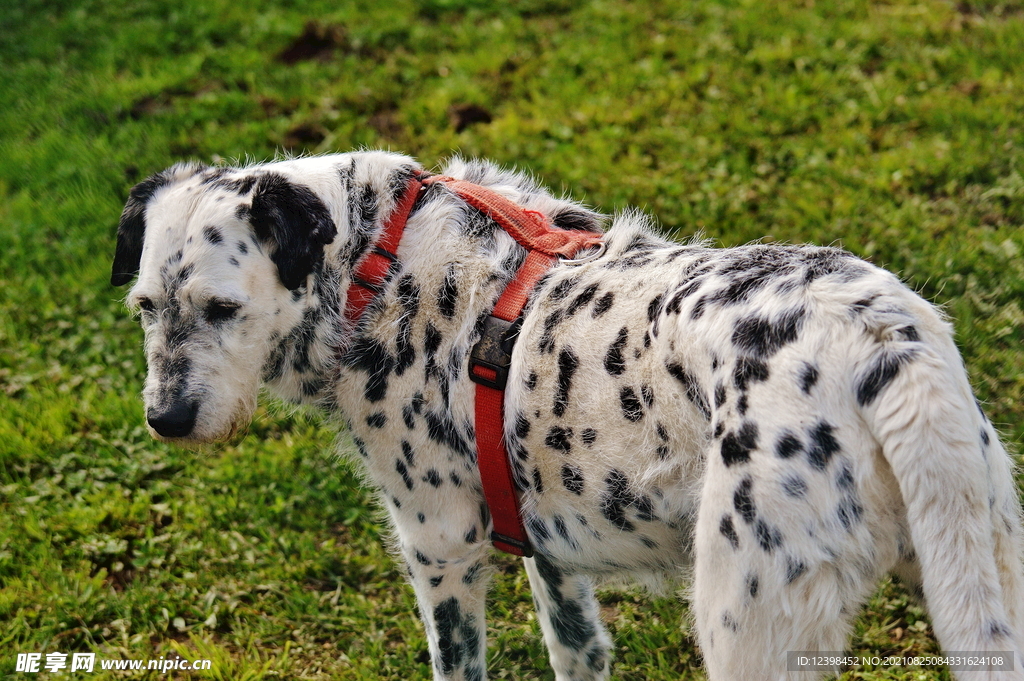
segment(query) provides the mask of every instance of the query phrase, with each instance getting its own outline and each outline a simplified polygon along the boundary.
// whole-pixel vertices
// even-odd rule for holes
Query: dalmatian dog
[[[843,650],[859,608],[886,574],[895,574],[925,601],[938,639],[945,651],[1007,651],[1013,667],[959,675],[959,679],[1024,680],[1024,580],[1020,502],[1010,459],[974,397],[947,321],[893,275],[835,248],[762,244],[725,249],[661,239],[645,216],[629,211],[611,221],[545,190],[523,175],[480,162],[454,159],[443,174],[484,186],[565,228],[604,232],[604,249],[553,267],[532,292],[514,348],[504,403],[505,440],[534,556],[524,561],[556,680],[608,679],[611,641],[601,622],[594,586],[605,579],[687,577],[695,628],[710,680],[817,679],[824,673],[792,671],[787,652]],[[482,494],[474,426],[474,388],[466,366],[484,319],[524,258],[524,250],[504,230],[441,183],[426,188],[413,210],[385,283],[358,321],[342,314],[355,266],[374,246],[418,164],[408,157],[383,151],[291,159],[241,168],[178,164],[133,188],[120,221],[112,282],[135,282],[126,298],[145,330],[148,373],[144,394],[148,427],[159,440],[188,444],[225,440],[247,425],[262,386],[289,401],[323,408],[348,427],[358,459],[389,514],[426,631],[435,679],[478,681],[484,678],[490,516]]]

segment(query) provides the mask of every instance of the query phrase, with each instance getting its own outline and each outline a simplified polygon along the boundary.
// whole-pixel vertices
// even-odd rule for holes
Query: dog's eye
[[[138,305],[141,310],[147,312],[154,312],[156,308],[152,300],[146,297],[143,297],[138,300]]]
[[[226,320],[234,317],[241,305],[233,302],[215,300],[209,302],[205,309],[205,316],[208,322],[213,323]]]

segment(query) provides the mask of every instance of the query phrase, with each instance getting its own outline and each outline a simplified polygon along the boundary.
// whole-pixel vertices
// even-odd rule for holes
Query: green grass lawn
[[[107,280],[117,218],[131,184],[183,158],[217,161],[373,146],[407,151],[430,166],[456,151],[531,170],[546,183],[609,212],[636,205],[656,215],[666,233],[686,237],[699,230],[724,246],[752,240],[835,243],[892,270],[951,314],[974,386],[1012,450],[1019,452],[1024,425],[1024,4],[1009,2],[720,1],[422,0],[411,2],[292,0],[18,0],[0,8],[0,651],[0,677],[46,678],[14,674],[16,652],[95,652],[106,658],[210,657],[214,670],[178,679],[429,679],[425,639],[401,570],[383,548],[379,510],[351,467],[332,453],[350,446],[311,415],[271,405],[236,442],[194,453],[153,442],[143,428],[141,333]],[[600,599],[615,640],[617,679],[703,678],[682,600],[607,590]],[[492,596],[489,671],[494,678],[551,679],[523,570],[502,556]],[[858,654],[936,651],[927,619],[896,585],[884,584],[859,619],[850,649]],[[852,669],[843,679],[948,679],[945,670]],[[112,671],[80,678],[121,678]]]

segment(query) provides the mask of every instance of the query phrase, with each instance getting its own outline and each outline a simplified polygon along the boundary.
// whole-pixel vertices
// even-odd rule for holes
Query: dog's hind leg
[[[748,471],[738,473],[710,460],[696,527],[695,546],[695,572],[690,601],[700,644],[710,681],[775,681],[781,679],[816,679],[824,673],[789,669],[788,653],[813,652],[840,654],[846,647],[852,619],[878,576],[868,557],[852,558],[848,551],[834,557],[815,540],[808,541],[807,528],[820,524],[813,508],[803,507],[809,522],[798,524],[771,499],[771,490],[790,483],[793,493],[810,493],[791,478],[778,479]]]
[[[539,620],[557,681],[597,681],[608,678],[610,639],[601,622],[598,603],[594,595],[593,585],[589,577],[566,573],[541,554],[524,560],[530,581]]]

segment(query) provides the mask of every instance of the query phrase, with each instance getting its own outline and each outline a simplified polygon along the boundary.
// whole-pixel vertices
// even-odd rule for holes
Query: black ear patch
[[[117,237],[111,277],[111,285],[118,286],[128,283],[138,273],[145,231],[145,213],[146,205],[156,191],[170,182],[167,172],[162,172],[154,175],[133,187],[121,216],[117,233]]]
[[[275,173],[267,173],[260,176],[255,185],[249,217],[250,222],[258,238],[262,242],[276,246],[270,257],[278,267],[280,280],[290,290],[298,289],[323,260],[323,247],[333,241],[338,231],[325,204],[307,187],[293,183],[283,176]]]

